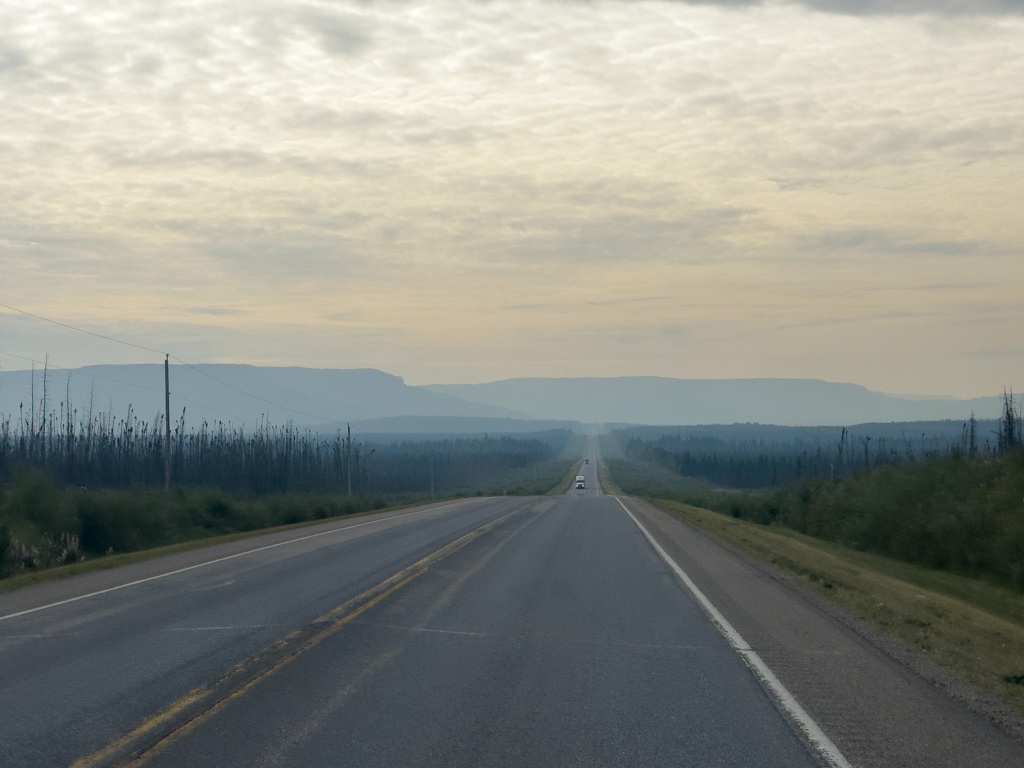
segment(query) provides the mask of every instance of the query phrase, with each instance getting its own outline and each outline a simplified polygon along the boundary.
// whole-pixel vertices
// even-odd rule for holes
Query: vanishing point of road
[[[19,766],[524,766],[924,766],[1024,766],[1023,746],[891,658],[773,572],[639,500],[602,495],[598,486],[596,440],[589,441],[586,489],[561,496],[466,499],[290,529],[0,594],[0,766]]]

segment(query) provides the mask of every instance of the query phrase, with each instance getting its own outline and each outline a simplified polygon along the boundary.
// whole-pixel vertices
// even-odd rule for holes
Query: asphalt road
[[[0,595],[0,766],[60,766],[100,748],[184,694],[453,539],[530,501],[511,497],[434,505],[438,510],[354,519],[338,524],[303,529],[264,540],[256,538],[214,551],[202,550],[133,566],[67,579]],[[93,596],[89,593],[184,568],[193,569]],[[83,599],[9,618],[2,617],[84,595]],[[198,567],[204,559],[232,558]],[[271,543],[277,547],[245,552]],[[314,536],[291,543],[287,539]]]
[[[326,636],[278,664],[145,754],[150,765],[382,765],[624,765],[809,766],[815,764],[755,679],[676,581],[614,499],[598,495],[595,459],[584,469],[589,488],[560,497],[467,500],[453,506],[326,533],[92,596],[68,580],[26,596],[26,590],[0,597],[0,617],[70,598],[80,599],[0,621],[0,763],[6,766],[63,766],[94,752],[166,709],[176,700],[455,538],[497,520],[458,549],[330,629]]]
[[[0,595],[0,766],[120,765],[135,754],[148,766],[815,766],[820,760],[617,499],[600,494],[593,443],[584,488],[558,497],[473,499],[282,532]],[[775,580],[686,527],[633,500],[626,504],[748,637],[838,742],[856,765],[930,765],[927,729],[970,735],[966,748],[992,765],[1014,765],[1016,744],[956,709],[930,709],[912,725],[923,732],[912,750],[880,741],[900,740],[899,729],[864,719],[900,719],[876,694],[837,686],[869,688],[880,675],[901,708],[928,702],[917,680],[898,680],[883,657],[845,666],[814,664],[838,642],[848,661],[863,651],[835,621],[798,602]]]

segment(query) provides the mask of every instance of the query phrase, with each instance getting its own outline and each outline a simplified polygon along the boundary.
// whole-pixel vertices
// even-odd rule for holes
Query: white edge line
[[[450,508],[466,502],[460,502],[377,519],[340,527],[252,549],[167,572],[59,601],[14,613],[0,616],[0,622],[44,610],[75,602],[81,600],[182,573],[273,548],[359,527]]]
[[[754,650],[749,645],[625,505],[617,495],[616,500],[640,530],[656,552],[690,591],[715,625],[749,666],[763,686],[769,690],[778,705],[798,726],[806,738],[831,768],[853,768],[834,744],[801,706]]]

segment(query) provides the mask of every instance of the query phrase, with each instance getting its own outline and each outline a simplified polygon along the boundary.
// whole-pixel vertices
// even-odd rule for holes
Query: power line
[[[109,341],[117,343],[158,354],[166,354],[164,352],[147,347],[100,334],[57,321],[38,315],[1,303],[0,307],[46,322],[89,335]]]
[[[102,376],[95,374],[86,374],[82,373],[78,370],[68,368],[49,362],[42,361],[3,350],[0,350],[0,354],[5,355],[34,363],[41,366],[48,366],[54,369],[63,371],[85,377],[93,378],[111,382],[148,391],[162,393],[162,390],[147,386]]]
[[[225,386],[255,399],[273,406],[279,408],[310,418],[316,419],[327,422],[336,422],[340,420],[336,419],[329,419],[324,417],[306,413],[298,410],[286,407],[269,400],[245,391],[206,372],[172,354],[171,358],[195,371],[200,374],[209,378]]]
[[[139,384],[106,377],[91,373],[86,374],[78,370],[57,365],[52,363],[48,364],[50,368],[66,372],[70,375],[76,375],[83,378],[98,379],[154,393],[163,394],[163,390]],[[244,418],[213,406],[189,399],[179,395],[175,395],[180,401],[216,412],[234,419],[238,419],[240,423],[244,424]],[[0,349],[0,354],[35,363],[41,366],[48,365],[42,361],[5,351]]]
[[[328,418],[303,412],[280,404],[259,396],[226,382],[211,374],[202,370],[174,355],[166,352],[83,329],[29,312],[0,302],[0,307],[52,324],[112,342],[161,355],[167,355],[178,362],[207,377],[229,388],[254,399],[292,413],[329,423],[341,421],[336,418]],[[204,406],[220,412],[225,413],[209,406]]]

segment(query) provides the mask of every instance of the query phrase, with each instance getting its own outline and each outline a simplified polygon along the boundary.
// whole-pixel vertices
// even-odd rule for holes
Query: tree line
[[[491,475],[552,460],[562,451],[572,434],[567,430],[554,430],[529,437],[499,436],[396,443],[351,441],[340,432],[326,436],[289,425],[279,426],[263,422],[250,432],[220,421],[187,427],[185,409],[173,424],[168,443],[162,414],[147,422],[130,409],[120,418],[109,412],[94,413],[91,405],[83,414],[65,400],[47,411],[45,396],[27,412],[23,407],[17,416],[0,416],[0,482],[9,481],[18,468],[32,467],[43,471],[58,484],[94,488],[125,488],[163,485],[165,469],[165,451],[169,450],[172,481],[180,486],[207,486],[259,495],[297,491],[351,491],[364,493],[445,491],[481,483]]]
[[[971,457],[1014,450],[1022,441],[1021,406],[1010,391],[1004,394],[1003,413],[991,434],[983,434],[978,421],[973,417],[962,423],[955,439],[927,441],[903,434],[899,439],[883,436],[855,435],[846,428],[840,428],[837,441],[808,445],[805,441],[779,442],[751,439],[729,441],[713,436],[669,434],[650,439],[630,437],[623,448],[626,459],[654,463],[682,476],[703,478],[717,485],[733,488],[758,488],[786,485],[808,477],[844,477],[876,467],[919,461],[931,454],[941,455],[955,453]]]

